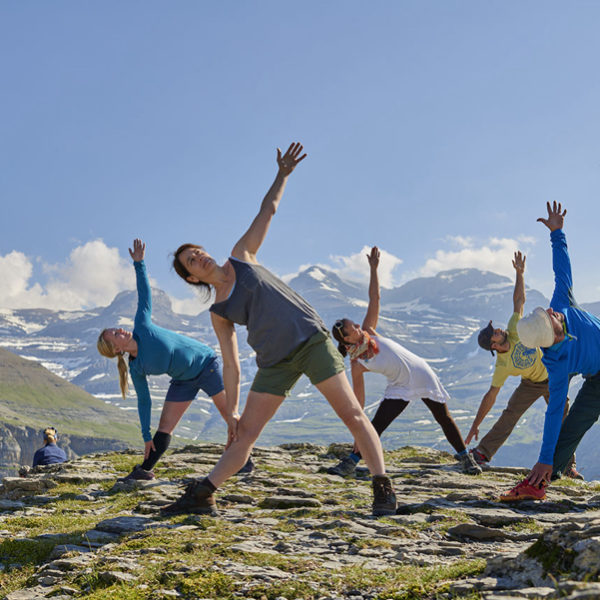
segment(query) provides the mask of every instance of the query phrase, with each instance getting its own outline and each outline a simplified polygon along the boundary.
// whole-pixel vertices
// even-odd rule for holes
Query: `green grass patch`
[[[530,518],[519,522],[509,524],[502,527],[503,530],[518,533],[542,533],[549,525],[540,523],[532,518]]]
[[[53,540],[13,539],[5,539],[0,544],[0,561],[7,566],[12,564],[27,565],[36,565],[40,564],[46,560],[53,549],[57,542]]]

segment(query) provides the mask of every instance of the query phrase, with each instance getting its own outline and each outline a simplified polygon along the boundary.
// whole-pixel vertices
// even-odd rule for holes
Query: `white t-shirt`
[[[359,363],[372,372],[384,375],[389,381],[384,393],[384,399],[400,399],[408,401],[426,398],[442,403],[451,399],[438,378],[426,361],[408,350],[393,340],[375,334],[373,338],[378,345],[379,351],[369,360],[358,359]]]

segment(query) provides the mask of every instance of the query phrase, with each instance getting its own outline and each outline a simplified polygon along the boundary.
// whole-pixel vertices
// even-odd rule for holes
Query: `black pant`
[[[466,448],[462,436],[450,414],[446,403],[437,402],[427,398],[421,398],[432,414],[437,423],[441,426],[447,440],[457,452],[463,452]],[[380,404],[371,422],[380,437],[383,432],[404,410],[408,406],[409,402],[399,399],[384,399]],[[356,456],[361,456],[358,451]]]

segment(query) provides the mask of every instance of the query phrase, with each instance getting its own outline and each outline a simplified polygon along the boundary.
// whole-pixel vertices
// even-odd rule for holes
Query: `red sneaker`
[[[526,478],[521,482],[509,491],[501,495],[499,499],[501,502],[516,501],[531,499],[536,500],[544,500],[546,496],[545,489],[547,485],[546,483],[542,483],[538,486],[533,486],[529,484],[529,480]]]

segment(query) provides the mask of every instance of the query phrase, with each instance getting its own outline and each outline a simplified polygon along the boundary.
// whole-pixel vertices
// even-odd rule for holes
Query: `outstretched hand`
[[[551,202],[547,202],[548,219],[538,218],[537,221],[541,222],[545,225],[552,231],[558,230],[563,228],[564,222],[564,218],[567,212],[566,208],[563,212],[561,203],[554,201],[552,207],[550,203]]]
[[[139,262],[144,260],[145,252],[145,244],[140,239],[136,238],[133,243],[133,250],[129,247],[129,253],[131,257],[134,262]]]
[[[307,155],[306,153],[302,154],[303,146],[298,142],[296,142],[291,144],[283,156],[282,156],[280,148],[277,148],[277,161],[279,168],[279,173],[284,176],[288,176],[295,168]]]
[[[473,424],[467,436],[464,441],[466,446],[470,443],[473,438],[477,441],[478,441],[479,432],[479,428],[477,425]]]
[[[525,269],[526,256],[519,251],[514,253],[514,258],[512,262],[513,266],[518,273],[523,274]]]
[[[377,269],[378,267],[379,262],[380,258],[380,252],[378,248],[379,247],[374,246],[369,254],[367,254],[367,258],[371,269]]]

